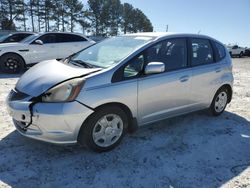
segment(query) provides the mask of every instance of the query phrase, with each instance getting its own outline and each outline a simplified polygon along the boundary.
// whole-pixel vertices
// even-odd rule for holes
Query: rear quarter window
[[[226,55],[225,48],[224,46],[216,42],[215,43],[215,48],[217,56],[217,60],[219,61],[223,59]]]
[[[56,39],[58,43],[71,42],[79,42],[86,41],[88,40],[83,37],[76,35],[72,34],[68,34],[58,33],[60,34],[56,34],[56,38],[58,39]]]
[[[208,39],[196,38],[192,38],[191,41],[191,48],[192,52],[191,57],[191,65],[194,66],[209,64],[214,63],[213,53],[213,49]]]

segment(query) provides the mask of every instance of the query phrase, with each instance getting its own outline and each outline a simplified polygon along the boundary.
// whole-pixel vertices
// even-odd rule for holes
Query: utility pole
[[[166,32],[168,32],[168,25],[166,25]]]

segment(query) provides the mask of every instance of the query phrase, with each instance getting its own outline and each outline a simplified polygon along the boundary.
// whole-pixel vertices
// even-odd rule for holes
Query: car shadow
[[[101,187],[171,187],[218,187],[225,184],[245,171],[250,165],[250,124],[248,120],[236,114],[230,112],[226,112],[218,117],[212,117],[203,112],[200,112],[161,121],[153,124],[141,127],[136,133],[126,135],[122,143],[115,149],[109,152],[103,153],[94,153],[82,146],[77,145],[69,146],[58,146],[37,141],[25,138],[15,131],[11,132],[0,141],[0,184],[16,187]]]

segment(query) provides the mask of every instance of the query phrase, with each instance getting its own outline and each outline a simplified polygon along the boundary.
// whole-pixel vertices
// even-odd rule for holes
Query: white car
[[[93,40],[89,39],[83,35],[79,34],[52,32],[48,32],[50,33],[36,34],[31,36],[25,39],[19,43],[10,43],[0,44],[0,68],[2,72],[11,73],[17,73],[23,70],[23,69],[41,61],[55,59],[62,59],[67,57],[72,54],[77,52],[95,43]]]
[[[242,57],[244,54],[245,49],[241,47],[237,46],[239,45],[233,45],[235,46],[231,46],[227,47],[228,50],[231,57],[234,56]]]

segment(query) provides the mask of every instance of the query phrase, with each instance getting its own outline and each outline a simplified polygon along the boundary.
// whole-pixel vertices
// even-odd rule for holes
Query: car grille
[[[11,90],[10,94],[9,92],[8,100],[11,101],[21,100],[26,98],[30,96],[26,94],[16,90]]]

